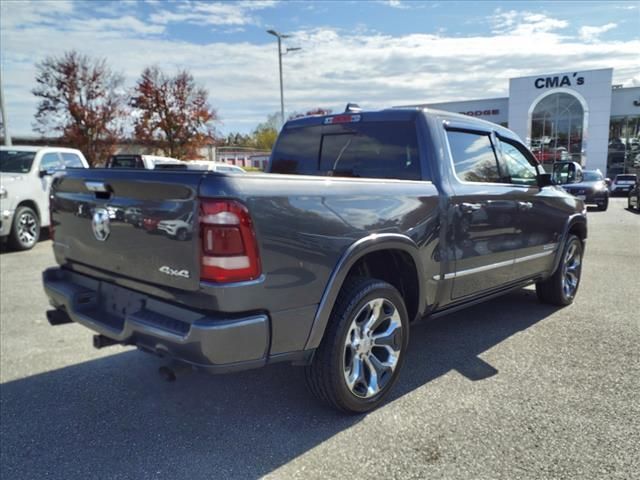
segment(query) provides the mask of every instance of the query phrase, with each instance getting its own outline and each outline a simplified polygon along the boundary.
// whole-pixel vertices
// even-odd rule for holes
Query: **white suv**
[[[88,163],[80,150],[56,147],[19,146],[12,147],[1,146],[0,151],[0,238],[8,238],[12,247],[19,250],[31,249],[39,239],[41,227],[49,226],[49,190],[53,173],[57,170],[68,168],[89,168]]]
[[[633,174],[620,174],[616,175],[610,187],[610,191],[613,196],[617,193],[622,193],[626,195],[632,190],[636,183],[638,179],[637,175]]]

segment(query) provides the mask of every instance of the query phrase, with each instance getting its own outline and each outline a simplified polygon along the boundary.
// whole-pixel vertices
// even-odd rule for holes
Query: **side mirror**
[[[605,183],[607,187],[610,187],[611,185],[611,179],[607,177],[606,179],[605,177]]]
[[[584,178],[581,165],[576,162],[556,162],[553,166],[553,182],[558,185],[577,183],[581,182]]]
[[[39,171],[39,176],[40,178],[44,178],[46,176],[50,176],[54,173],[53,172],[45,169]]]

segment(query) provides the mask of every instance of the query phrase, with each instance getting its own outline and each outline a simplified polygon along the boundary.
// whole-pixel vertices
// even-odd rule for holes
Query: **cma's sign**
[[[540,77],[535,80],[534,84],[537,89],[571,86],[583,85],[585,80],[583,76],[577,76],[577,73],[573,73],[572,75],[568,75],[545,77]]]

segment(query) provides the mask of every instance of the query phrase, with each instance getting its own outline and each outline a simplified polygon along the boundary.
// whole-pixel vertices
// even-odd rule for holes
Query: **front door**
[[[551,188],[540,188],[537,183],[537,174],[534,158],[523,145],[514,140],[498,136],[500,170],[506,173],[506,181],[512,184],[512,189],[518,212],[516,225],[517,243],[514,259],[514,279],[534,276],[540,273],[549,271],[553,266],[554,255],[558,248],[567,216],[574,206],[561,204]]]
[[[455,260],[455,271],[448,275],[453,278],[452,299],[459,299],[499,287],[512,280],[514,251],[517,245],[517,205],[511,186],[503,184],[494,146],[495,141],[491,132],[449,128],[446,132],[455,171],[454,194],[451,199],[454,215],[452,219],[453,233],[453,256]]]

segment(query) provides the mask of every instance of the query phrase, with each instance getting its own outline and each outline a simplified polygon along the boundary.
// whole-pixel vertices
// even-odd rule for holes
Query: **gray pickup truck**
[[[69,170],[53,184],[51,207],[53,247],[58,266],[43,272],[44,287],[53,308],[47,314],[51,325],[76,322],[95,330],[94,345],[98,348],[114,344],[131,345],[170,359],[168,375],[185,367],[217,373],[257,367],[282,361],[305,366],[309,389],[322,400],[343,411],[362,412],[379,406],[396,380],[406,353],[411,322],[435,317],[534,283],[541,301],[559,305],[570,305],[578,289],[587,230],[585,205],[555,184],[579,180],[579,165],[564,163],[552,174],[545,173],[517,135],[498,125],[456,114],[424,109],[392,109],[375,112],[347,111],[343,114],[294,120],[284,125],[273,151],[268,174],[238,176],[215,172],[108,169]],[[169,235],[159,227],[162,223],[190,224],[183,235]]]

